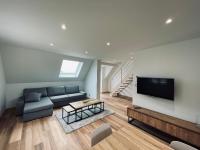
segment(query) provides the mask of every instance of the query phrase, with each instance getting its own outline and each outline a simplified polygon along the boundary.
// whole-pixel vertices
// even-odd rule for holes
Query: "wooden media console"
[[[200,148],[200,127],[199,127],[194,123],[180,119],[167,115],[156,112],[151,110],[136,106],[132,106],[127,108],[127,115],[129,119],[129,122],[133,120],[136,120],[165,133],[169,135],[177,138],[188,143],[197,147]]]

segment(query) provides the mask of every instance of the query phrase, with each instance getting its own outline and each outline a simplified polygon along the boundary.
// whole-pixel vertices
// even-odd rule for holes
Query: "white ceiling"
[[[74,56],[94,58],[98,58],[106,60],[117,60],[126,59],[137,50],[148,48],[155,46],[193,38],[200,36],[200,21],[199,17],[200,13],[200,0],[0,0],[0,37],[1,41],[13,43],[30,47]],[[174,22],[167,26],[164,21],[169,17],[174,18]],[[63,22],[67,25],[67,30],[63,32],[60,27]],[[52,41],[56,45],[53,47],[48,46]],[[111,46],[106,46],[106,42],[110,42]],[[84,55],[84,51],[89,51],[88,55]]]

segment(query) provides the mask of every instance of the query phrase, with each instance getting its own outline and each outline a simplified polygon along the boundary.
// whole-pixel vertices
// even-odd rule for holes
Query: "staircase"
[[[111,79],[111,96],[119,96],[120,92],[122,92],[124,90],[132,83],[133,79],[133,60],[129,61],[128,61],[120,66],[119,67],[113,75]]]
[[[121,92],[127,88],[132,82],[133,81],[133,77],[131,75],[127,80],[122,83],[113,93],[112,91],[112,96],[118,96],[120,93]]]

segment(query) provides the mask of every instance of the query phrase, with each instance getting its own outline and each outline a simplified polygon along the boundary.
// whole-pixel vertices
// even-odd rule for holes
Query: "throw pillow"
[[[36,102],[40,101],[41,95],[43,94],[34,92],[33,93],[29,93],[26,95],[25,96],[25,102]]]

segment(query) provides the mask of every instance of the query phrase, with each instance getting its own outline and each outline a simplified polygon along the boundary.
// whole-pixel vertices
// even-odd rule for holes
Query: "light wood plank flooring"
[[[116,114],[114,115],[116,115],[122,119],[127,121],[128,117],[127,116],[127,107],[132,105],[132,101],[118,97],[112,97],[108,94],[101,94],[101,100],[105,102],[105,106],[110,109],[112,109]]]
[[[97,121],[78,130],[74,132],[69,134],[65,134],[65,133],[55,117],[53,116],[43,118],[32,121],[25,123],[21,122],[19,118],[15,116],[15,111],[11,110],[6,111],[0,120],[0,150],[85,150],[90,149],[90,135],[93,130],[98,127],[103,123],[110,123],[114,132],[124,127],[129,127],[134,128],[136,127],[131,126],[127,123],[126,116],[126,107],[131,104],[131,102],[120,98],[110,98],[108,94],[104,94],[106,95],[101,95],[101,99],[105,102],[106,106],[114,110],[116,114],[108,116],[103,119]],[[53,112],[60,111],[60,109],[57,109]]]

